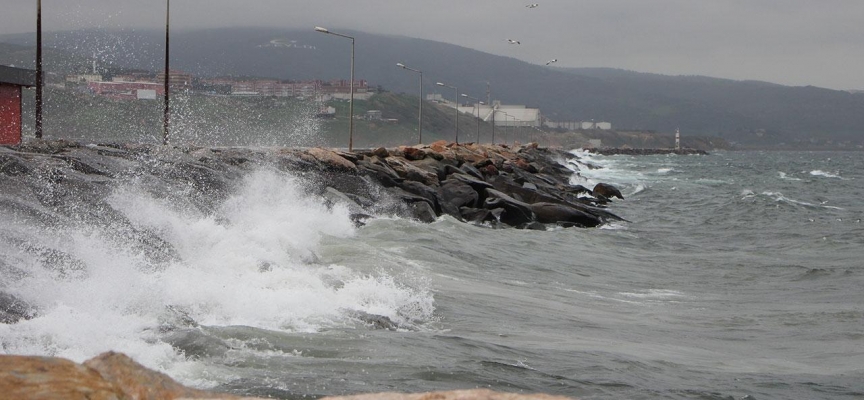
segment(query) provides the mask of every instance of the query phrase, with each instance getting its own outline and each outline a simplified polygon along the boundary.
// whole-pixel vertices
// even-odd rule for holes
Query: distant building
[[[580,129],[587,130],[599,129],[600,130],[611,130],[612,126],[610,122],[606,122],[582,121]]]
[[[365,119],[368,120],[382,120],[383,116],[381,110],[368,110],[365,115]]]
[[[70,75],[67,75],[65,79],[67,86],[85,85],[90,82],[96,82],[103,81],[102,75],[98,74],[74,74]]]
[[[164,96],[164,84],[145,82],[89,82],[88,87],[89,91],[93,94],[110,98],[117,100],[154,100],[158,97]]]
[[[22,135],[22,120],[21,109],[22,87],[27,87],[34,86],[36,81],[35,76],[35,71],[24,69],[4,66],[0,66],[0,145],[16,145],[21,143]]]
[[[603,130],[611,130],[613,125],[609,122],[580,121],[568,121],[558,122],[546,120],[543,124],[551,128],[554,128],[570,130],[590,130],[594,129]]]
[[[193,76],[191,74],[177,70],[170,70],[168,76],[169,82],[169,86],[171,89],[184,90],[192,89]],[[164,85],[165,79],[164,73],[156,74],[155,82]]]

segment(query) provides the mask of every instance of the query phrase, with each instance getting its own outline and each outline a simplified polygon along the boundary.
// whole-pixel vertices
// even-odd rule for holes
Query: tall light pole
[[[454,89],[455,95],[454,101],[455,101],[454,105],[455,113],[455,126],[456,130],[455,137],[455,143],[458,144],[458,118],[459,112],[458,108],[459,100],[458,89],[454,86],[447,85],[437,81],[436,85],[449,88]]]
[[[35,137],[40,140],[43,136],[43,128],[42,124],[43,118],[42,114],[43,98],[43,73],[42,50],[42,35],[41,0],[37,0],[37,27],[36,60],[36,82],[35,105]]]
[[[349,152],[353,151],[353,136],[354,126],[353,117],[354,81],[354,69],[355,47],[355,39],[354,37],[330,31],[325,28],[316,26],[314,29],[315,31],[346,38],[351,40],[351,55],[350,88],[349,113],[349,143],[348,150]]]
[[[396,63],[397,67],[407,70],[419,73],[419,97],[419,105],[418,124],[419,144],[422,144],[422,116],[423,88],[423,84],[422,71],[405,66],[403,63]]]
[[[170,0],[166,0],[166,26],[165,49],[164,87],[164,99],[163,122],[163,145],[168,145],[170,114],[170,96],[169,92],[170,76],[169,67],[170,69]]]
[[[483,102],[478,99],[463,93],[461,96],[464,97],[474,100],[476,102],[477,116],[477,144],[481,143],[480,142],[480,125],[479,106],[485,103],[483,103]]]

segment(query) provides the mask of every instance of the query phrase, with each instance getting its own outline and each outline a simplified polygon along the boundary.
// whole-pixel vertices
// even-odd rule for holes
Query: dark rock
[[[438,191],[417,181],[405,181],[399,184],[399,187],[409,193],[428,199],[433,209],[433,213],[441,214],[441,210],[438,195]]]
[[[380,147],[372,151],[372,154],[378,157],[383,159],[389,157],[390,155],[389,151],[384,147]]]
[[[437,215],[435,211],[429,203],[420,201],[417,201],[406,204],[412,215],[413,219],[426,223],[432,223],[437,219]]]
[[[532,203],[530,207],[536,216],[537,221],[544,223],[564,223],[566,222],[578,224],[587,227],[594,227],[599,225],[603,222],[598,217],[582,211],[575,208],[560,204],[550,203],[541,203]]]
[[[468,184],[456,179],[451,179],[443,182],[438,189],[438,197],[441,207],[442,212],[461,219],[460,207],[475,207],[479,197],[478,193]]]
[[[498,218],[493,214],[491,210],[486,209],[482,209],[467,207],[460,208],[460,213],[464,219],[464,220],[475,223],[480,223],[494,221]]]
[[[535,217],[530,205],[517,200],[510,196],[502,192],[492,189],[485,189],[486,199],[484,203],[484,209],[504,208],[504,212],[500,217],[500,221],[511,226],[518,226],[522,224],[535,221]]]
[[[616,197],[620,199],[623,199],[621,192],[615,187],[609,184],[603,183],[599,183],[594,187],[593,192],[595,196],[602,196],[608,198]]]
[[[534,221],[536,222],[531,222],[523,224],[517,227],[519,229],[535,230],[539,231],[543,231],[547,230],[547,226],[542,223],[538,222]]]
[[[462,174],[454,174],[450,176],[450,180],[454,179],[470,185],[473,189],[479,193],[488,188],[494,188],[493,185],[485,181],[476,179],[468,175]]]
[[[427,155],[425,151],[412,147],[406,147],[403,152],[404,156],[407,160],[414,161],[421,160],[425,159]]]
[[[470,163],[465,163],[459,168],[469,175],[477,179],[482,180],[484,179],[482,173]]]
[[[6,293],[0,292],[0,323],[7,324],[13,324],[23,320],[28,320],[34,317],[36,313],[35,308],[15,296]]]
[[[0,155],[0,174],[12,176],[26,175],[31,171],[24,161],[17,157],[9,155]]]

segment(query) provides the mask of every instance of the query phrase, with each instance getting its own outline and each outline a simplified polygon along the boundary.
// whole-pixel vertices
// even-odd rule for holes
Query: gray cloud
[[[609,67],[676,75],[704,75],[735,79],[755,79],[791,85],[812,85],[838,89],[864,88],[864,24],[859,23],[864,11],[864,1],[852,0],[545,0],[534,10],[523,7],[529,2],[506,0],[368,0],[364,1],[336,0],[296,1],[258,0],[175,0],[172,5],[172,27],[179,29],[230,26],[262,26],[309,29],[315,26],[409,36],[446,42],[539,64],[556,57],[558,67]],[[164,2],[149,0],[43,0],[44,30],[62,30],[86,27],[160,29],[164,24]],[[0,0],[0,33],[31,32],[35,30],[35,1]],[[507,44],[508,37],[522,41],[521,45]]]

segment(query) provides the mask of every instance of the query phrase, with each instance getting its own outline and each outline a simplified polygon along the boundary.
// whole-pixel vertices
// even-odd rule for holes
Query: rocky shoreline
[[[170,243],[153,231],[138,226],[111,205],[110,198],[116,187],[130,181],[166,202],[181,201],[209,216],[232,195],[244,176],[263,167],[287,172],[301,181],[307,194],[329,205],[347,207],[355,224],[362,225],[371,217],[393,215],[430,223],[446,215],[458,220],[492,228],[547,229],[551,227],[594,227],[608,222],[624,220],[606,209],[612,198],[623,198],[618,190],[602,183],[590,189],[568,183],[578,166],[574,155],[558,149],[542,148],[533,143],[522,146],[461,144],[438,142],[423,146],[359,150],[352,152],[320,148],[216,148],[130,144],[86,144],[64,141],[31,141],[15,147],[0,147],[0,212],[22,223],[48,227],[84,222],[102,226],[106,234],[134,238],[136,248],[156,264],[180,257]],[[16,398],[125,399],[235,398],[182,387],[163,375],[145,369],[120,353],[107,353],[81,364],[55,358],[0,355],[0,393]],[[544,395],[530,396],[472,390],[408,395],[398,394],[359,395],[356,399],[554,399]],[[74,274],[87,266],[67,253],[9,238],[12,247],[50,259],[59,272]],[[13,324],[38,316],[38,310],[20,299],[0,290],[0,323]],[[0,262],[0,274],[12,277],[25,273],[16,266]]]
[[[421,146],[345,151],[320,148],[297,149],[287,148],[215,148],[122,144],[89,145],[62,141],[33,141],[14,147],[0,147],[0,183],[14,181],[35,193],[44,192],[44,176],[50,177],[53,197],[49,199],[37,198],[40,209],[48,203],[55,208],[70,198],[88,198],[104,196],[106,184],[129,176],[150,175],[188,186],[199,193],[204,211],[229,193],[231,179],[252,168],[269,166],[300,175],[309,183],[309,190],[331,204],[342,203],[348,206],[355,221],[360,224],[371,215],[390,214],[431,223],[445,214],[462,221],[494,227],[513,227],[523,229],[545,229],[551,226],[576,227],[592,227],[624,219],[605,209],[612,198],[623,198],[618,190],[604,183],[591,189],[568,183],[577,167],[576,156],[559,149],[542,148],[534,144],[513,147],[506,145],[455,144],[443,141]]]

